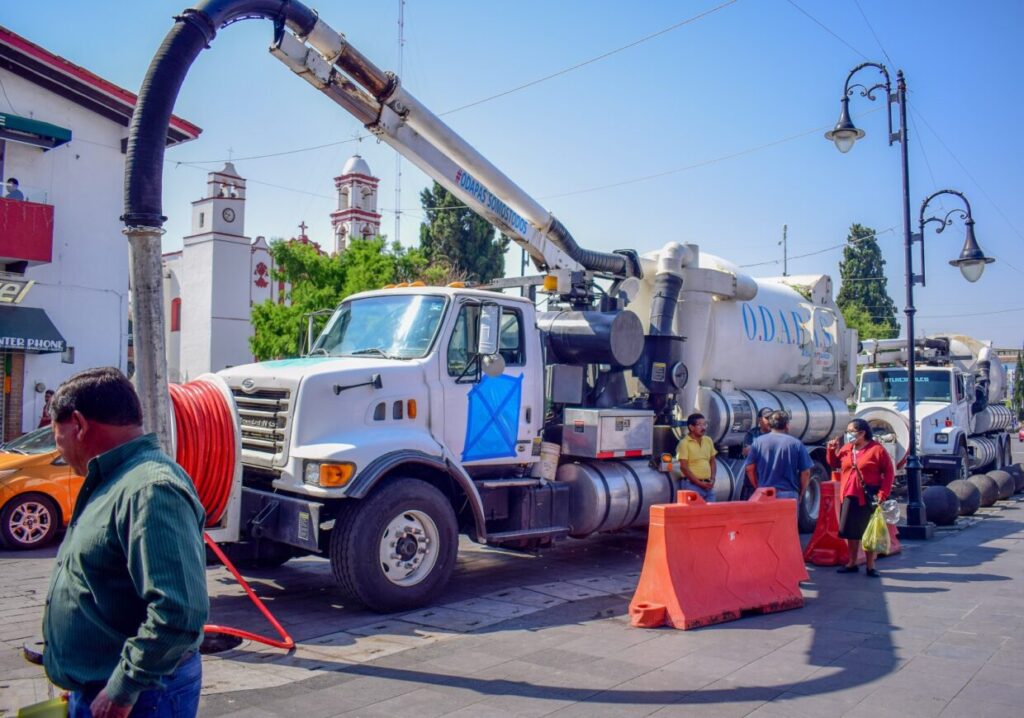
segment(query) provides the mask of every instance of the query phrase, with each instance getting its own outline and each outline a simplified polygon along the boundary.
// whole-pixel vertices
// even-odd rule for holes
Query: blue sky
[[[846,73],[867,58],[906,71],[911,103],[911,199],[913,223],[924,196],[949,186],[971,198],[980,246],[998,261],[972,286],[946,263],[961,250],[962,226],[926,235],[928,287],[915,290],[919,331],[967,333],[1015,347],[1024,339],[1024,297],[1013,290],[1024,282],[1024,142],[1019,72],[1024,65],[1024,2],[740,0],[708,15],[571,72],[445,116],[451,126],[562,220],[584,247],[654,249],[671,240],[693,242],[762,276],[782,274],[780,232],[788,224],[790,273],[838,273],[839,248],[852,221],[878,229],[891,293],[902,311],[904,298],[899,148],[887,146],[884,105],[855,96],[850,111],[868,136],[843,156],[821,134],[835,121]],[[204,128],[201,139],[169,151],[165,178],[166,250],[177,249],[188,230],[189,203],[204,192],[205,175],[232,152],[239,172],[249,180],[246,234],[291,237],[304,220],[313,239],[328,243],[334,177],[352,152],[361,153],[380,178],[384,233],[395,236],[395,153],[369,138],[355,120],[293,75],[266,52],[272,29],[266,21],[245,21],[224,29],[194,65],[176,104],[176,113]],[[727,0],[660,2],[407,0],[403,85],[435,112],[444,112],[561,71],[718,7]],[[83,2],[37,0],[3,5],[0,24],[135,92],[154,52],[185,2]],[[382,68],[396,69],[398,0],[313,3],[323,18]],[[425,175],[403,162],[402,243],[416,243]],[[330,147],[260,159],[243,158],[331,143]],[[517,249],[508,263],[519,270]]]

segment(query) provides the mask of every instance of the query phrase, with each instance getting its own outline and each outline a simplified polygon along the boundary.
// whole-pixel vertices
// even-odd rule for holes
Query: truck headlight
[[[949,444],[949,434],[945,433],[936,433],[934,439],[935,439],[935,443],[940,444]]]
[[[306,462],[304,469],[304,483],[318,485],[323,487],[334,488],[345,486],[355,474],[356,464],[349,462],[322,463],[318,462]]]

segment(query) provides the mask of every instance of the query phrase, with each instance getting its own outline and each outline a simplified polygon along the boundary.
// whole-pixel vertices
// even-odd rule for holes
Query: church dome
[[[354,155],[348,159],[342,171],[342,175],[356,174],[360,174],[373,177],[368,166],[368,165],[360,155]]]

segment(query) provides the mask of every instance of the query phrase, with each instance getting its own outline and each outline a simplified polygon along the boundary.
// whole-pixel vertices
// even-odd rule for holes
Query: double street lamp
[[[922,498],[921,477],[922,464],[918,455],[917,443],[915,354],[913,288],[915,284],[925,285],[924,252],[924,228],[933,222],[938,223],[937,234],[952,223],[953,215],[959,213],[966,227],[966,238],[960,257],[949,262],[960,269],[965,279],[971,282],[977,281],[992,258],[985,256],[975,239],[970,206],[963,194],[954,190],[942,190],[927,197],[920,208],[919,233],[915,235],[911,231],[909,181],[906,83],[902,70],[897,71],[897,91],[893,95],[888,71],[883,64],[866,62],[857,66],[848,74],[844,88],[839,119],[834,128],[824,135],[844,154],[866,133],[854,125],[849,115],[849,98],[859,89],[861,96],[874,102],[877,92],[885,91],[889,132],[889,146],[899,141],[901,148],[906,303],[905,309],[907,338],[909,443],[906,463],[908,498],[906,523],[899,526],[900,538],[927,539],[933,535],[934,524],[928,522]],[[944,218],[926,217],[929,202],[942,195],[953,195],[964,201],[965,209],[952,209]],[[852,82],[857,73],[867,68],[875,68],[884,79],[870,86]],[[914,274],[912,252],[914,241],[920,242],[921,274]],[[893,133],[893,104],[898,107],[900,131]]]

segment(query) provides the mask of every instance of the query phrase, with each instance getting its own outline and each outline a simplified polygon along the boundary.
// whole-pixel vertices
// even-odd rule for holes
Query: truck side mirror
[[[478,341],[477,354],[483,357],[491,356],[498,353],[498,349],[501,314],[501,307],[493,303],[485,303],[481,305],[478,323],[477,334]]]

